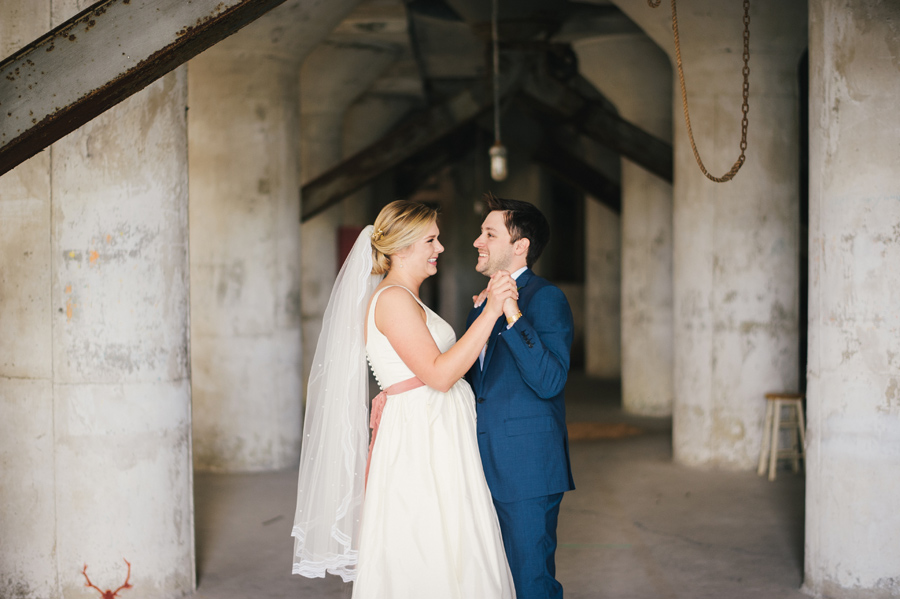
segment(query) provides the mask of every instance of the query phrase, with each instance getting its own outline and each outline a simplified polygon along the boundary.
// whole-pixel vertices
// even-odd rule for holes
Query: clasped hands
[[[504,270],[500,270],[490,277],[490,281],[484,290],[472,298],[476,308],[486,301],[485,312],[493,313],[498,317],[502,314],[506,315],[508,321],[517,317],[520,313],[518,305],[518,290],[515,279],[513,279],[510,272]]]

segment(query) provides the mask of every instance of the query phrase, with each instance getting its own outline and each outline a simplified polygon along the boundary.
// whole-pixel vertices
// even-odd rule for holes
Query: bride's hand
[[[509,271],[499,271],[492,276],[485,293],[487,293],[487,303],[484,311],[498,319],[503,312],[504,302],[508,299],[518,300],[518,293],[515,280],[510,275]]]

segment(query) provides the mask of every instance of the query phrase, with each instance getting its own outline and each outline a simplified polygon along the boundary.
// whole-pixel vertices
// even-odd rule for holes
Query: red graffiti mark
[[[109,590],[103,591],[92,583],[86,573],[87,565],[85,563],[82,573],[87,581],[85,585],[87,587],[93,588],[100,592],[102,599],[115,599],[118,595],[119,591],[132,588],[132,585],[129,584],[131,564],[123,558],[123,560],[128,566],[128,572],[124,584],[114,591]]]

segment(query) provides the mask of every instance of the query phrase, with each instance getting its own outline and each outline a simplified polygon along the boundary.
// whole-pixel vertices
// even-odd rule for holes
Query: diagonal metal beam
[[[395,167],[417,153],[425,150],[442,141],[493,106],[492,92],[489,85],[478,85],[460,93],[444,103],[430,108],[413,116],[378,141],[323,173],[301,187],[302,204],[301,213],[301,222],[308,220],[362,187],[383,173]],[[507,79],[501,90],[502,99],[519,87],[519,76],[514,76]]]
[[[611,149],[669,182],[673,181],[673,159],[672,146],[622,118],[604,106],[602,102],[588,97],[574,86],[560,82],[551,77],[535,75],[527,80],[523,87],[523,94],[531,107],[560,122],[568,124],[583,134]]]
[[[0,176],[51,144],[280,4],[283,0],[104,0],[96,3],[0,63]]]
[[[548,142],[540,148],[533,156],[533,160],[542,165],[564,181],[600,202],[617,214],[621,213],[621,188],[617,183],[608,178],[583,159],[562,146],[557,144]]]
[[[437,143],[433,144],[428,148],[410,157],[393,169],[393,175],[396,196],[405,197],[414,194],[426,181],[431,176],[441,170],[444,166],[458,163],[472,150],[473,145],[477,145],[478,127],[474,121],[463,125]]]

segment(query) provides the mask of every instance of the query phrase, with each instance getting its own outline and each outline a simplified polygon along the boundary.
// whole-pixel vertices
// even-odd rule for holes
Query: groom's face
[[[506,227],[503,211],[492,211],[487,216],[482,224],[480,236],[476,239],[473,245],[478,251],[478,259],[476,265],[476,271],[489,277],[500,270],[508,270],[514,256],[514,246],[511,242],[511,237]]]

